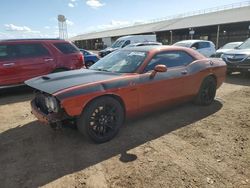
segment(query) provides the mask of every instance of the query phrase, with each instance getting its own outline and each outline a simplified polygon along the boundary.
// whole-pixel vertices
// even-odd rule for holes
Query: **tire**
[[[85,62],[86,69],[87,68],[88,68],[96,62],[90,61],[89,61]]]
[[[194,104],[203,105],[210,105],[214,100],[216,93],[216,80],[212,76],[208,76],[210,77],[205,78],[202,83],[199,91],[194,101],[196,103]]]
[[[118,134],[119,130],[123,123],[125,115],[124,110],[120,102],[113,98],[108,96],[104,96],[96,99],[89,104],[84,110],[80,117],[77,120],[77,127],[80,132],[86,137],[97,143],[103,143],[108,141],[115,137]]]

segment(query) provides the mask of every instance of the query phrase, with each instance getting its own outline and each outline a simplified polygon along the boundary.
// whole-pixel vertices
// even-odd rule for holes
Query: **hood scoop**
[[[44,80],[50,80],[50,77],[46,76],[45,76],[40,77]]]

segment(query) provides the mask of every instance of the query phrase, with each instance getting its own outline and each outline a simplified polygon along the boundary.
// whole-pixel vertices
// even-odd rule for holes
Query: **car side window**
[[[7,45],[0,45],[0,59],[7,59],[8,57],[7,49]]]
[[[183,51],[174,51],[170,52],[163,52],[158,54],[154,56],[148,64],[144,71],[145,72],[146,72],[150,71],[154,69],[156,65],[162,64],[167,66],[168,68],[180,66],[185,66],[189,64],[194,60],[192,56]]]
[[[205,48],[209,48],[210,47],[210,43],[208,42],[201,42],[200,41],[199,46],[200,49]]]
[[[131,43],[130,40],[129,40],[125,41],[125,43],[121,46],[124,47],[130,44]]]
[[[191,47],[191,48],[200,49],[200,46],[198,42],[194,43]]]
[[[90,55],[90,53],[86,51],[84,51],[84,56],[86,56]]]
[[[37,57],[49,55],[49,53],[47,49],[40,44],[18,44],[14,45],[16,49],[17,53],[17,57],[27,58],[28,57]]]
[[[18,54],[16,49],[15,45],[0,45],[0,60],[10,59],[13,58],[17,57]]]

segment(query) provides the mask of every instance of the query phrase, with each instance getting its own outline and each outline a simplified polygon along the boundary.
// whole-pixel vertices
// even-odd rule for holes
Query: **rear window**
[[[79,51],[76,47],[69,43],[54,43],[54,46],[63,53],[65,54],[69,54],[78,52]]]

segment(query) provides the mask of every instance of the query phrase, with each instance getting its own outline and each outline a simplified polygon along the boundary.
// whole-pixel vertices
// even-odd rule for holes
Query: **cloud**
[[[50,29],[50,26],[46,26],[43,28],[47,29]]]
[[[105,3],[101,3],[100,0],[87,0],[86,3],[86,4],[92,8],[97,9],[105,5]]]
[[[5,24],[4,26],[6,31],[24,31],[28,32],[32,30],[28,27],[26,26],[17,26],[13,24]]]
[[[66,20],[67,25],[69,26],[73,26],[74,24],[75,23],[69,20]]]
[[[68,7],[73,8],[77,6],[77,1],[79,0],[69,0]]]
[[[26,26],[19,26],[12,24],[5,24],[4,26],[6,31],[13,32],[28,33],[40,33],[40,31],[37,31],[33,30]]]
[[[74,8],[76,6],[72,3],[68,3],[68,6],[72,8]]]

